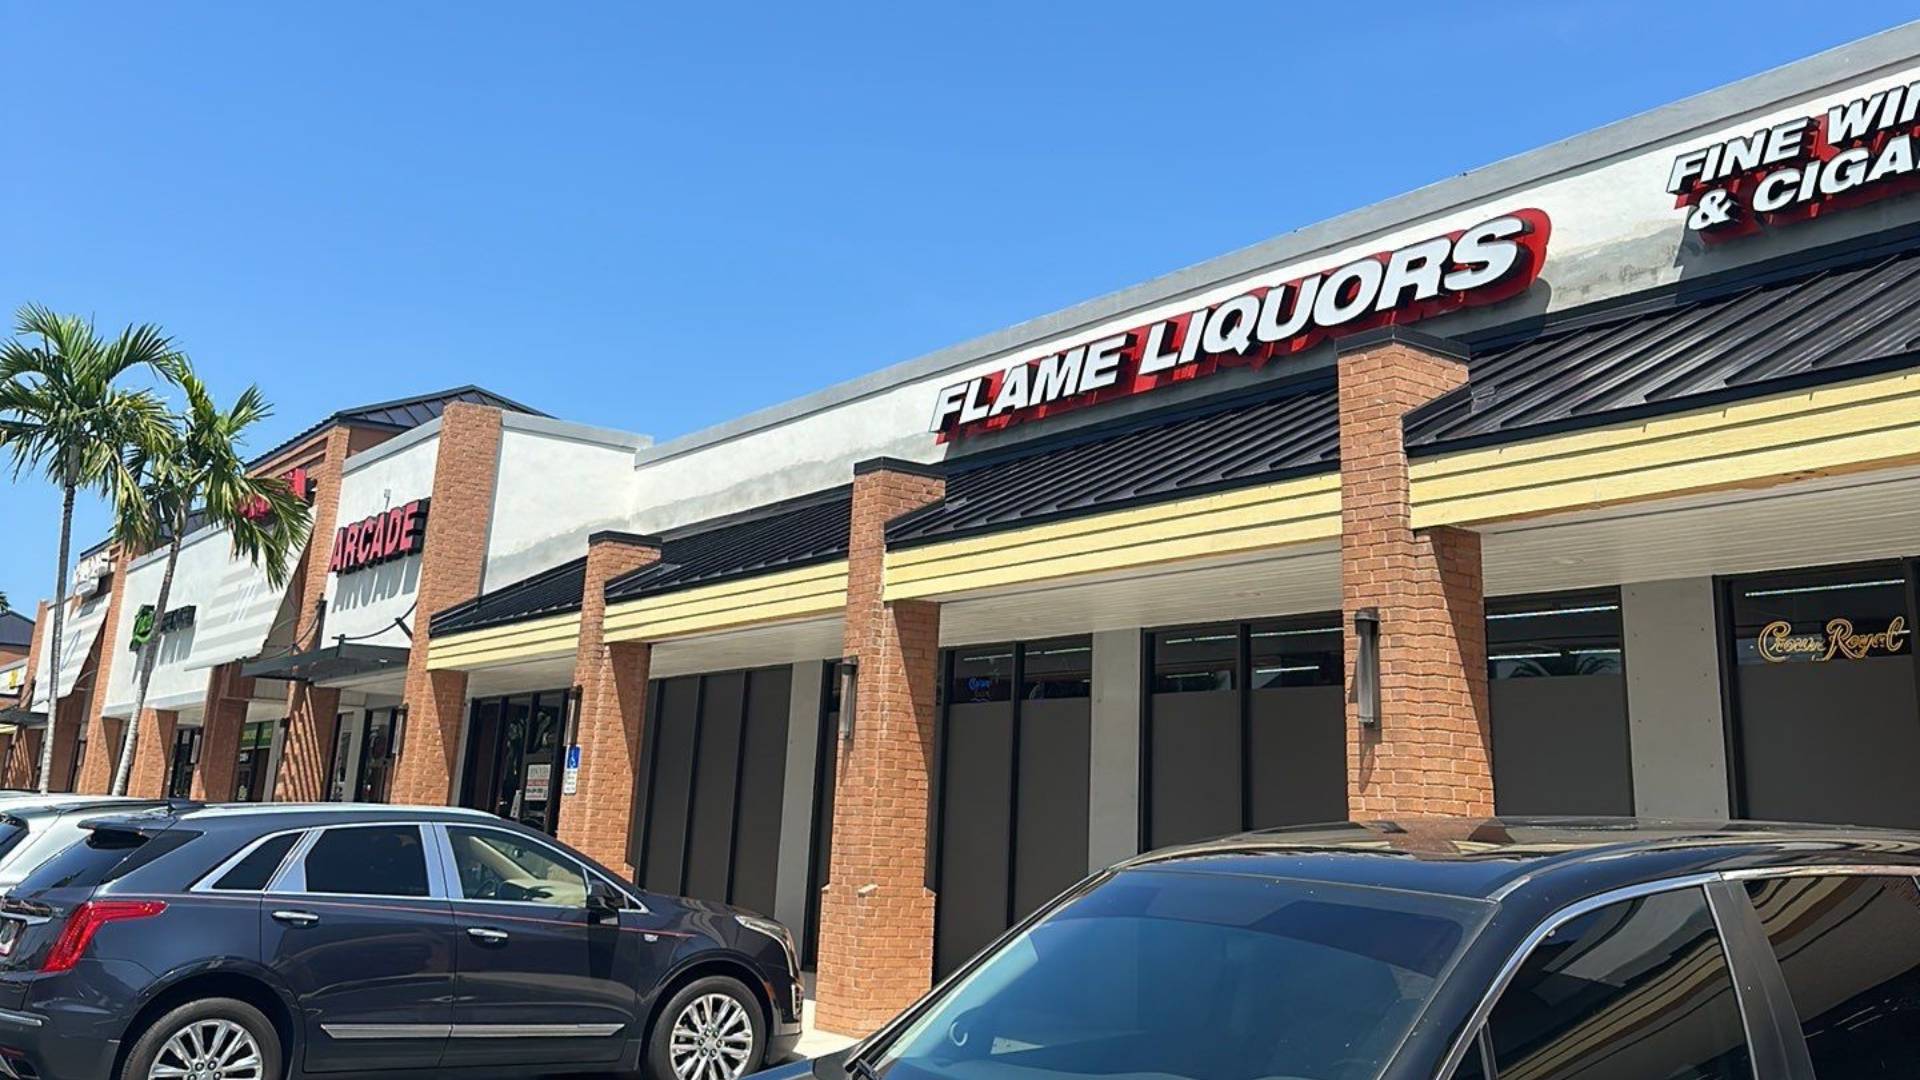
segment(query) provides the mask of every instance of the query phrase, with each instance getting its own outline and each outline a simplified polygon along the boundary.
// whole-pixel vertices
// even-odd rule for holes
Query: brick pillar
[[[1493,812],[1485,624],[1479,535],[1458,528],[1413,529],[1403,421],[1407,413],[1467,383],[1465,356],[1445,340],[1394,328],[1352,337],[1342,344],[1338,370],[1342,512],[1342,586],[1349,688],[1358,649],[1352,616],[1361,607],[1379,609],[1381,714],[1377,727],[1361,728],[1351,692],[1347,708],[1349,817],[1360,819],[1429,814],[1484,816]]]
[[[109,791],[121,748],[121,736],[125,729],[124,721],[103,717],[111,670],[116,663],[137,664],[138,654],[131,650],[118,630],[122,623],[122,601],[132,555],[124,550],[116,550],[107,608],[97,641],[98,653],[87,713],[88,747],[75,788],[78,792],[103,795]]]
[[[563,797],[559,818],[559,837],[603,864],[632,877],[629,841],[634,821],[635,778],[643,743],[651,652],[650,643],[636,641],[604,642],[605,585],[611,580],[660,560],[662,546],[657,538],[602,531],[590,536],[574,680],[581,694],[576,738],[582,757],[576,794]]]
[[[62,793],[72,791],[74,755],[78,750],[78,738],[84,714],[84,696],[78,693],[70,693],[56,705],[49,791]]]
[[[12,757],[7,761],[4,777],[0,777],[0,786],[22,790],[30,790],[36,787],[35,778],[43,735],[41,728],[17,731],[15,738],[16,745]]]
[[[143,798],[159,798],[166,794],[170,761],[176,734],[177,711],[144,709],[141,717],[135,760],[129,776],[127,795]]]
[[[328,584],[328,567],[338,514],[340,478],[350,452],[351,430],[337,426],[329,432],[323,457],[308,473],[315,487],[310,536],[295,582],[289,587],[297,589],[294,642],[302,650],[326,646],[321,608]],[[339,711],[339,690],[296,681],[289,687],[287,705],[288,728],[275,790],[276,801],[317,801],[325,799]]]
[[[395,804],[450,804],[461,728],[465,715],[467,676],[463,671],[427,670],[431,616],[476,595],[481,589],[497,473],[503,415],[498,408],[454,402],[442,414],[431,505],[420,572],[404,698],[408,713],[390,796]]]
[[[827,1030],[858,1035],[876,1029],[925,992],[931,984],[935,897],[927,885],[929,783],[937,710],[939,605],[924,601],[886,602],[883,597],[886,522],[943,497],[944,482],[934,470],[904,462],[880,459],[856,466],[852,510],[844,651],[858,660],[853,739],[834,743],[838,761],[829,883],[823,894],[819,953],[818,1024]]]
[[[233,799],[240,740],[247,716],[252,680],[241,677],[239,662],[220,665],[212,670],[204,709],[200,761],[194,772],[191,795],[194,799],[215,802],[229,801]]]

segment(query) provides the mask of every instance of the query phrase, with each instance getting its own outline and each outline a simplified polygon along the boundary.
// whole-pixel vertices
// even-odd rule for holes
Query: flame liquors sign
[[[1023,358],[1005,368],[947,386],[938,392],[930,429],[943,439],[1002,427],[1200,377],[1227,366],[1259,366],[1300,352],[1330,338],[1391,324],[1405,324],[1464,307],[1495,302],[1522,293],[1540,273],[1551,225],[1543,210],[1523,209],[1489,219],[1460,231],[1372,255],[1290,281],[1254,287],[1221,302],[1037,356]]]
[[[1920,82],[1850,99],[1814,115],[1798,117],[1680,154],[1672,162],[1667,190],[1687,212],[1686,228],[1710,240],[1745,235],[1765,227],[1799,221],[1920,188],[1914,141],[1920,130]]]

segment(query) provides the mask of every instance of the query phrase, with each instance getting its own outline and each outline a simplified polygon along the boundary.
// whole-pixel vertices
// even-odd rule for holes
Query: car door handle
[[[508,941],[510,936],[507,932],[492,928],[478,927],[470,927],[466,931],[469,937],[486,944],[499,944]]]
[[[312,912],[294,910],[277,910],[271,913],[273,919],[284,924],[300,927],[306,927],[314,925],[320,922],[320,917]]]

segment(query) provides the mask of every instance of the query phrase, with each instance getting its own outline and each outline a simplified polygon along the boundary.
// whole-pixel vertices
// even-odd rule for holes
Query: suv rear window
[[[23,895],[64,888],[90,888],[111,880],[123,862],[149,843],[149,838],[136,833],[118,830],[89,832],[80,840],[48,859],[26,877],[16,892]]]

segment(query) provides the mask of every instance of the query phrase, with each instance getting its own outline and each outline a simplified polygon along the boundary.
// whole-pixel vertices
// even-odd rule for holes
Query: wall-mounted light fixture
[[[846,656],[841,659],[839,666],[840,690],[839,717],[839,737],[842,742],[850,742],[853,736],[857,705],[859,660],[857,656]]]
[[[1353,698],[1357,706],[1358,723],[1365,728],[1379,725],[1381,693],[1379,640],[1380,618],[1377,607],[1366,607],[1355,610],[1352,617],[1358,641],[1354,672]]]
[[[404,749],[409,707],[403,704],[394,708],[392,713],[391,758],[397,762]]]

